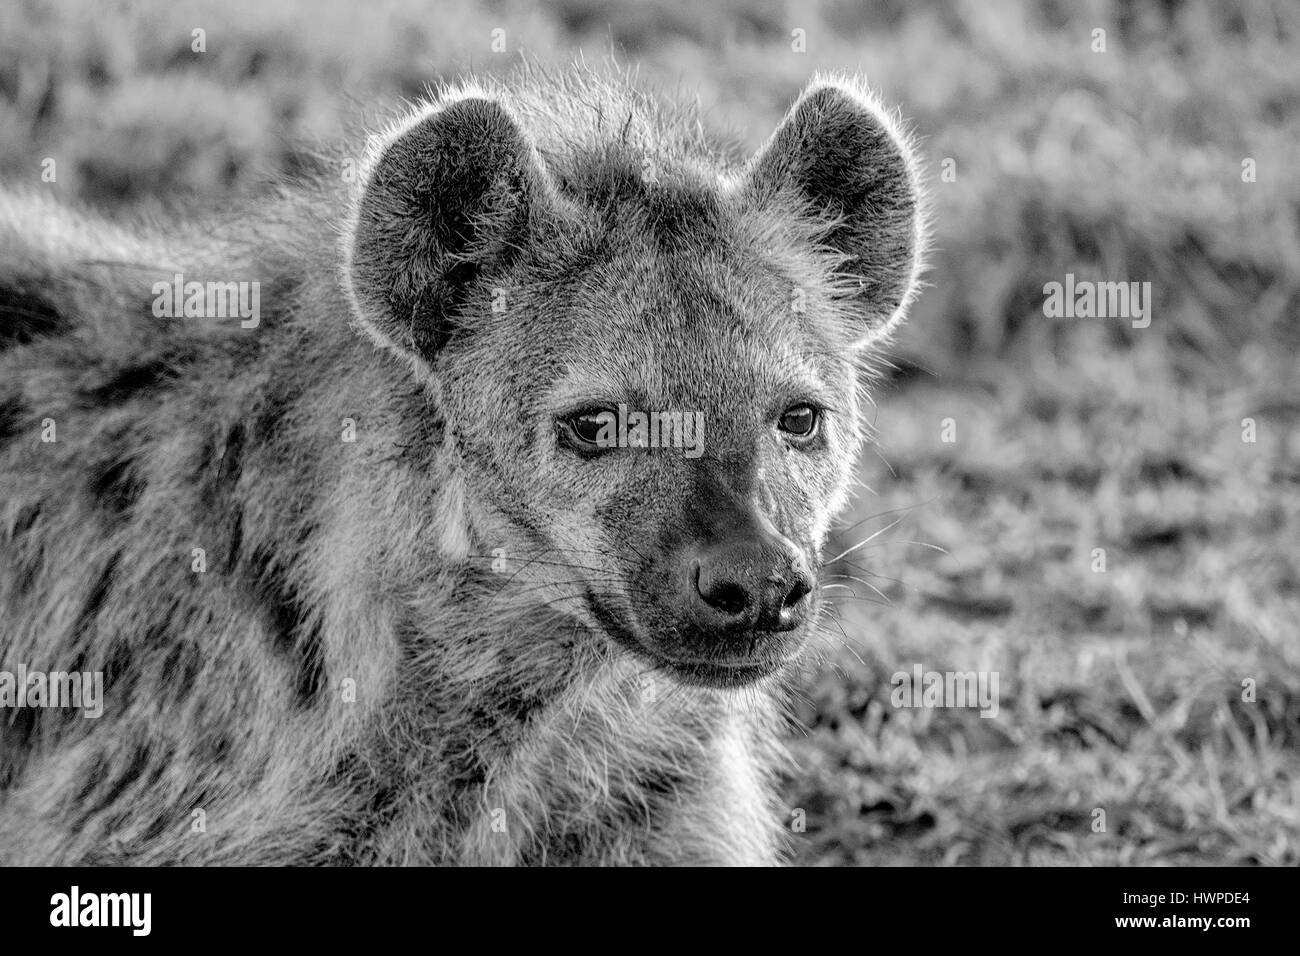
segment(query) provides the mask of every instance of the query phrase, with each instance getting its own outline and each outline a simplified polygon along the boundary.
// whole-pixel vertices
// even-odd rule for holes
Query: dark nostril
[[[782,603],[782,609],[789,609],[795,606],[806,596],[812,591],[811,584],[803,575],[797,575],[792,586],[785,596]]]
[[[708,605],[728,615],[739,615],[747,609],[749,602],[747,593],[743,586],[733,581],[726,580],[716,581],[705,577],[698,568],[696,574],[696,590]]]
[[[728,614],[739,614],[744,611],[748,603],[745,590],[737,584],[725,582],[712,589],[710,593],[704,596],[706,601],[716,608]]]

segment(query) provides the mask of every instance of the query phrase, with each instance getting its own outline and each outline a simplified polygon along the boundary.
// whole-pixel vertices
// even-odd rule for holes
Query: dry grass
[[[1287,0],[1184,3],[1095,2],[727,4],[728,18],[693,0],[659,4],[565,0],[543,11],[522,0],[496,3],[104,4],[87,0],[49,8],[8,2],[0,8],[0,168],[7,181],[38,180],[42,158],[58,161],[58,189],[109,207],[157,196],[212,201],[312,161],[303,146],[338,138],[360,104],[418,93],[427,81],[465,68],[507,70],[520,46],[544,61],[615,52],[653,83],[697,92],[717,125],[756,147],[807,76],[818,69],[858,69],[904,110],[922,137],[938,228],[931,284],[897,350],[897,373],[879,395],[880,453],[863,462],[864,489],[843,546],[881,529],[903,509],[904,520],[841,565],[862,600],[842,599],[826,666],[808,685],[796,747],[803,771],[788,781],[789,806],[807,811],[808,830],[794,839],[804,863],[1300,863],[1300,181],[1293,164],[1300,147],[1300,9]],[[919,663],[931,670],[991,669],[1001,675],[1001,712],[992,720],[962,710],[898,710],[889,705],[890,675]],[[1070,271],[1082,278],[1152,282],[1155,317],[1145,330],[1121,320],[1045,319],[1041,287]],[[492,29],[505,28],[509,55],[490,51]],[[190,52],[193,28],[206,29],[208,53]],[[792,29],[806,30],[807,53],[790,51]],[[1107,52],[1090,49],[1095,27],[1107,30]],[[1242,442],[1242,418],[1254,419],[1258,440]],[[1255,159],[1257,182],[1241,181],[1244,158]],[[944,158],[955,159],[956,181],[940,178]],[[1106,549],[1106,572],[1093,571],[1095,548]],[[941,441],[944,419],[953,419],[957,441]],[[1093,832],[1094,810],[1105,810],[1106,831]],[[1256,700],[1242,701],[1242,681],[1254,681]]]

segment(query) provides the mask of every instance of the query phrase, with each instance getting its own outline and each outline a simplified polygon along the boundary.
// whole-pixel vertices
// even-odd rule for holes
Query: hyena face
[[[763,674],[796,652],[815,613],[817,555],[827,530],[831,506],[843,495],[853,461],[858,425],[856,374],[849,342],[819,330],[815,315],[792,312],[791,264],[753,247],[727,248],[717,236],[646,237],[651,226],[628,212],[629,226],[585,273],[555,278],[533,332],[546,342],[546,359],[528,358],[529,342],[511,322],[500,322],[448,349],[448,366],[482,367],[495,356],[516,355],[508,397],[501,382],[458,376],[452,406],[468,416],[494,402],[492,434],[463,437],[468,456],[499,480],[546,542],[547,556],[587,617],[615,639],[689,680],[736,682]],[[727,221],[720,231],[734,236],[737,223]],[[726,216],[719,201],[708,215]]]
[[[645,156],[619,142],[561,155],[538,148],[504,97],[467,93],[436,104],[396,131],[376,154],[349,238],[347,277],[361,324],[378,342],[403,354],[428,381],[452,439],[470,529],[463,539],[518,560],[510,568],[537,587],[538,600],[581,619],[591,630],[688,682],[721,686],[750,682],[776,670],[800,650],[816,618],[819,556],[832,517],[845,500],[861,438],[864,349],[901,316],[913,287],[920,236],[915,179],[905,145],[862,89],[829,81],[811,86],[757,157],[741,172],[720,171],[696,160]]]

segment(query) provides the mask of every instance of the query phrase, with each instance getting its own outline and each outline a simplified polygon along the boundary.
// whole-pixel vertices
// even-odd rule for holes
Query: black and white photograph
[[[906,871],[987,868],[979,883],[1099,868],[1144,878],[1080,904],[1100,926],[1175,926],[1242,941],[1251,905],[1220,870],[1277,870],[1300,865],[1300,12],[1295,0],[554,0],[195,0],[4,0],[0,5],[0,867],[16,882],[51,867],[74,873],[31,919],[48,927],[149,935],[149,894],[114,894],[113,875],[261,868],[786,867]]]

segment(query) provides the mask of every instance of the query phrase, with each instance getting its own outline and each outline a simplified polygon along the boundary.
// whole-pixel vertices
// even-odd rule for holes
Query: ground
[[[836,551],[877,535],[836,565],[836,613],[822,666],[804,684],[786,793],[797,860],[806,863],[1085,864],[1300,863],[1300,176],[1300,8],[1289,0],[1201,2],[724,3],[567,0],[542,8],[522,0],[496,3],[109,3],[69,0],[55,4],[4,3],[0,18],[0,177],[35,184],[54,159],[52,189],[108,209],[161,200],[214,205],[271,177],[312,167],[318,149],[437,79],[466,70],[506,71],[524,49],[543,63],[610,57],[639,68],[645,83],[699,97],[711,125],[756,149],[805,80],[818,69],[862,71],[919,135],[937,238],[925,291],[876,396],[878,445],[863,461],[861,489]],[[891,675],[915,667],[998,673],[999,713],[893,707]],[[1086,280],[1151,282],[1151,321],[1046,317],[1043,286],[1070,274]]]

